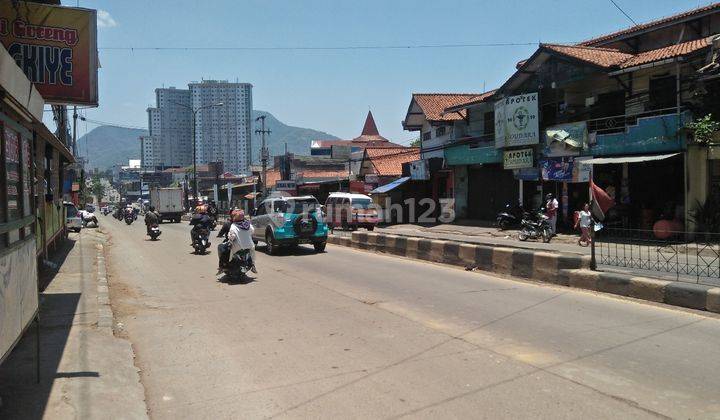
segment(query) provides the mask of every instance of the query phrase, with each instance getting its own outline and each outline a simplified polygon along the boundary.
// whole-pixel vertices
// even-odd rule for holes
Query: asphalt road
[[[588,292],[504,279],[447,267],[333,246],[316,255],[309,246],[271,258],[259,252],[258,273],[251,283],[230,285],[215,278],[216,255],[191,256],[188,225],[164,224],[160,242],[148,242],[141,222],[129,226],[107,217],[100,222],[112,237],[109,252],[111,299],[122,333],[132,341],[152,418],[402,418],[720,418],[720,319],[714,316]]]

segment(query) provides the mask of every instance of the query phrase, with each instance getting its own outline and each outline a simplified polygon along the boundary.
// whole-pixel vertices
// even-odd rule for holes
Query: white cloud
[[[103,28],[108,28],[117,26],[118,24],[110,14],[110,13],[104,10],[99,9],[97,12],[97,21],[98,27]]]

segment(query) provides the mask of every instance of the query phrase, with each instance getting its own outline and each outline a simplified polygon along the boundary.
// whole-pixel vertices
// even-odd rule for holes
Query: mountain
[[[87,168],[97,168],[101,170],[110,169],[113,165],[120,164],[127,165],[129,159],[140,159],[140,144],[139,137],[148,134],[147,130],[125,128],[113,126],[98,126],[78,139],[78,151],[80,155],[89,159]]]
[[[270,128],[271,134],[266,136],[266,142],[268,146],[270,156],[282,155],[285,151],[285,144],[287,142],[288,152],[298,155],[310,155],[310,143],[314,140],[335,140],[339,138],[327,133],[311,129],[289,126],[281,122],[268,112],[264,111],[254,110],[252,116],[255,131],[261,128],[259,121],[255,123],[255,119],[261,116],[266,116],[265,125],[266,130]],[[260,158],[261,135],[253,133],[252,146],[252,150],[253,162],[259,162]]]
[[[147,130],[125,128],[112,126],[98,126],[78,139],[78,149],[81,155],[89,158],[88,168],[109,169],[114,165],[122,163],[126,165],[128,159],[140,159],[140,146],[139,137],[148,134]],[[265,111],[253,110],[252,115],[253,123],[256,117],[266,115],[266,129],[271,130],[271,134],[265,136],[271,156],[283,154],[287,142],[288,151],[298,155],[310,155],[310,141],[320,139],[337,139],[337,137],[327,133],[311,129],[289,126],[281,122],[270,113]],[[253,132],[252,145],[253,161],[259,161],[261,140],[260,135]],[[253,130],[261,128],[257,122]]]

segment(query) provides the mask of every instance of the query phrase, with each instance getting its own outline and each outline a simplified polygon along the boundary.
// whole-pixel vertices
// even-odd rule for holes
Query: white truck
[[[168,220],[172,222],[179,223],[184,211],[183,202],[184,200],[182,188],[152,188],[150,191],[150,206],[153,206],[160,215],[160,221]]]

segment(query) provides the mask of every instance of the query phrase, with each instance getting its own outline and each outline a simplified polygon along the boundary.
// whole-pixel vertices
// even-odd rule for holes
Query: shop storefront
[[[503,152],[490,144],[479,145],[473,144],[462,144],[456,146],[445,148],[445,155],[446,163],[453,171],[455,210],[457,218],[493,222],[498,212],[508,203],[517,200],[519,192],[519,183],[515,178],[512,170],[505,170],[503,166]]]

